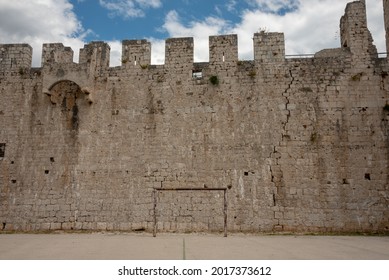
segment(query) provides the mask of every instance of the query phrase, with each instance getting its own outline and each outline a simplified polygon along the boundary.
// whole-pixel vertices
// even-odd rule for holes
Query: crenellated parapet
[[[347,4],[345,12],[340,21],[340,26],[341,44],[342,48],[348,48],[352,54],[355,60],[364,63],[378,57],[377,54],[377,50],[373,43],[373,39],[371,34],[367,26],[366,6],[365,1],[355,1]]]
[[[254,41],[254,60],[258,63],[281,62],[285,60],[285,42],[283,33],[269,33],[262,31],[262,32],[254,34],[253,43]]]
[[[166,40],[165,47],[165,68],[173,72],[178,73],[188,73],[192,70],[193,66],[194,58],[194,45],[193,38],[170,38]]]
[[[151,64],[151,43],[146,40],[122,40],[122,57],[121,62],[123,66],[131,68],[137,68],[142,67],[144,68]]]
[[[105,69],[109,68],[110,58],[110,47],[107,43],[100,41],[96,41],[85,45],[83,46],[85,47],[80,50],[79,63],[82,64],[87,64],[91,66],[91,68],[98,69]]]
[[[33,51],[31,46],[27,44],[0,44],[0,72],[20,72],[27,68],[31,68],[32,62],[32,51]]]
[[[42,55],[42,67],[55,63],[72,63],[73,61],[73,51],[70,47],[66,47],[61,43],[49,43],[47,44],[43,44]]]
[[[67,75],[95,77],[105,75],[110,66],[110,47],[107,43],[101,41],[88,43],[79,51],[79,63],[73,63],[74,51],[60,43],[49,43],[43,45],[42,54],[42,68],[46,69],[45,75],[50,75],[51,68],[62,68],[52,75],[62,78]],[[317,52],[315,58],[346,57],[351,56],[355,65],[370,64],[377,57],[377,51],[370,33],[367,27],[366,6],[364,1],[355,1],[347,5],[345,13],[340,22],[341,47],[337,49],[330,49]],[[192,75],[192,71],[197,71],[194,62],[194,38],[167,38],[165,44],[165,64],[159,68],[164,67],[166,73],[179,74]],[[232,75],[237,69],[238,59],[238,36],[234,34],[209,36],[209,60],[208,67],[214,71],[228,71]],[[253,35],[253,49],[255,65],[285,62],[285,39],[283,33],[261,31]],[[120,71],[126,69],[148,69],[151,63],[151,42],[144,40],[122,40],[122,49],[121,66],[114,71]],[[2,44],[0,48],[0,72],[23,72],[19,69],[31,68],[32,56],[32,47],[26,44]],[[388,22],[389,1],[384,0],[384,8],[386,29],[388,29]],[[73,71],[73,74],[67,73]]]
[[[238,59],[238,38],[236,34],[228,35],[210,36],[209,39],[209,59],[210,65],[216,65],[225,67],[232,66],[236,66]]]
[[[87,92],[92,95],[94,91],[94,82],[96,77],[102,77],[106,74],[109,67],[110,52],[110,48],[108,44],[103,42],[92,42],[85,45],[80,51],[79,60],[78,64],[73,62],[73,51],[70,47],[65,47],[61,44],[44,44],[42,54],[42,82],[43,92],[49,95],[51,94],[51,88],[60,81],[71,81],[77,84],[83,92]]]

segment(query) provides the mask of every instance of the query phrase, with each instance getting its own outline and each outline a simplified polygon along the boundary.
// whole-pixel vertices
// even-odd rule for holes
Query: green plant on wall
[[[209,79],[210,83],[213,85],[218,85],[219,83],[218,77],[216,76],[211,76]]]
[[[318,139],[318,134],[315,132],[313,132],[310,137],[310,141],[313,143],[317,141]]]
[[[255,70],[251,70],[248,74],[249,77],[254,78],[256,75],[256,71]]]
[[[353,81],[360,81],[363,75],[363,73],[358,73],[354,75],[351,77],[352,82]]]
[[[147,64],[142,64],[139,66],[143,69],[148,69],[149,65]]]
[[[22,75],[23,75],[27,72],[25,68],[21,67],[19,69],[19,74]]]

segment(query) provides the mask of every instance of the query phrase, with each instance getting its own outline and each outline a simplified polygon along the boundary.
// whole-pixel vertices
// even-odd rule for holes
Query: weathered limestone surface
[[[359,1],[348,4],[341,22],[341,48],[321,51],[314,58],[286,59],[283,33],[254,33],[254,61],[238,61],[237,35],[210,36],[210,61],[206,63],[193,63],[193,38],[176,38],[166,40],[166,65],[150,65],[151,44],[145,40],[123,41],[122,67],[109,68],[109,46],[102,42],[89,43],[80,52],[80,63],[73,63],[73,51],[61,44],[44,44],[41,68],[30,68],[32,49],[27,45],[0,45],[0,230],[50,230],[63,229],[108,230],[151,230],[153,225],[153,188],[199,187],[204,188],[228,187],[228,231],[257,232],[261,231],[370,232],[389,231],[389,66],[386,59],[378,57],[366,24],[365,3]],[[160,192],[158,198],[158,229],[165,231],[219,231],[223,229],[223,193],[200,191],[183,192]],[[386,12],[389,3],[384,1]]]

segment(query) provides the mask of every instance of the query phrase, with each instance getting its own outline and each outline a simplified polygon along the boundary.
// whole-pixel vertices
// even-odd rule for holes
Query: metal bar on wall
[[[224,193],[224,237],[227,237],[227,191],[225,188]]]
[[[154,205],[153,207],[154,221],[153,236],[156,237],[157,225],[156,211],[157,203],[157,192],[155,188],[153,191]]]

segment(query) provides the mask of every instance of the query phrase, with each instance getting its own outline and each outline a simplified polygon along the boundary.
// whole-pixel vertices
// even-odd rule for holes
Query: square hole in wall
[[[193,70],[192,73],[192,78],[198,79],[202,79],[203,77],[203,75],[202,70]]]
[[[5,148],[6,144],[4,143],[0,143],[0,158],[3,158],[5,155]]]

